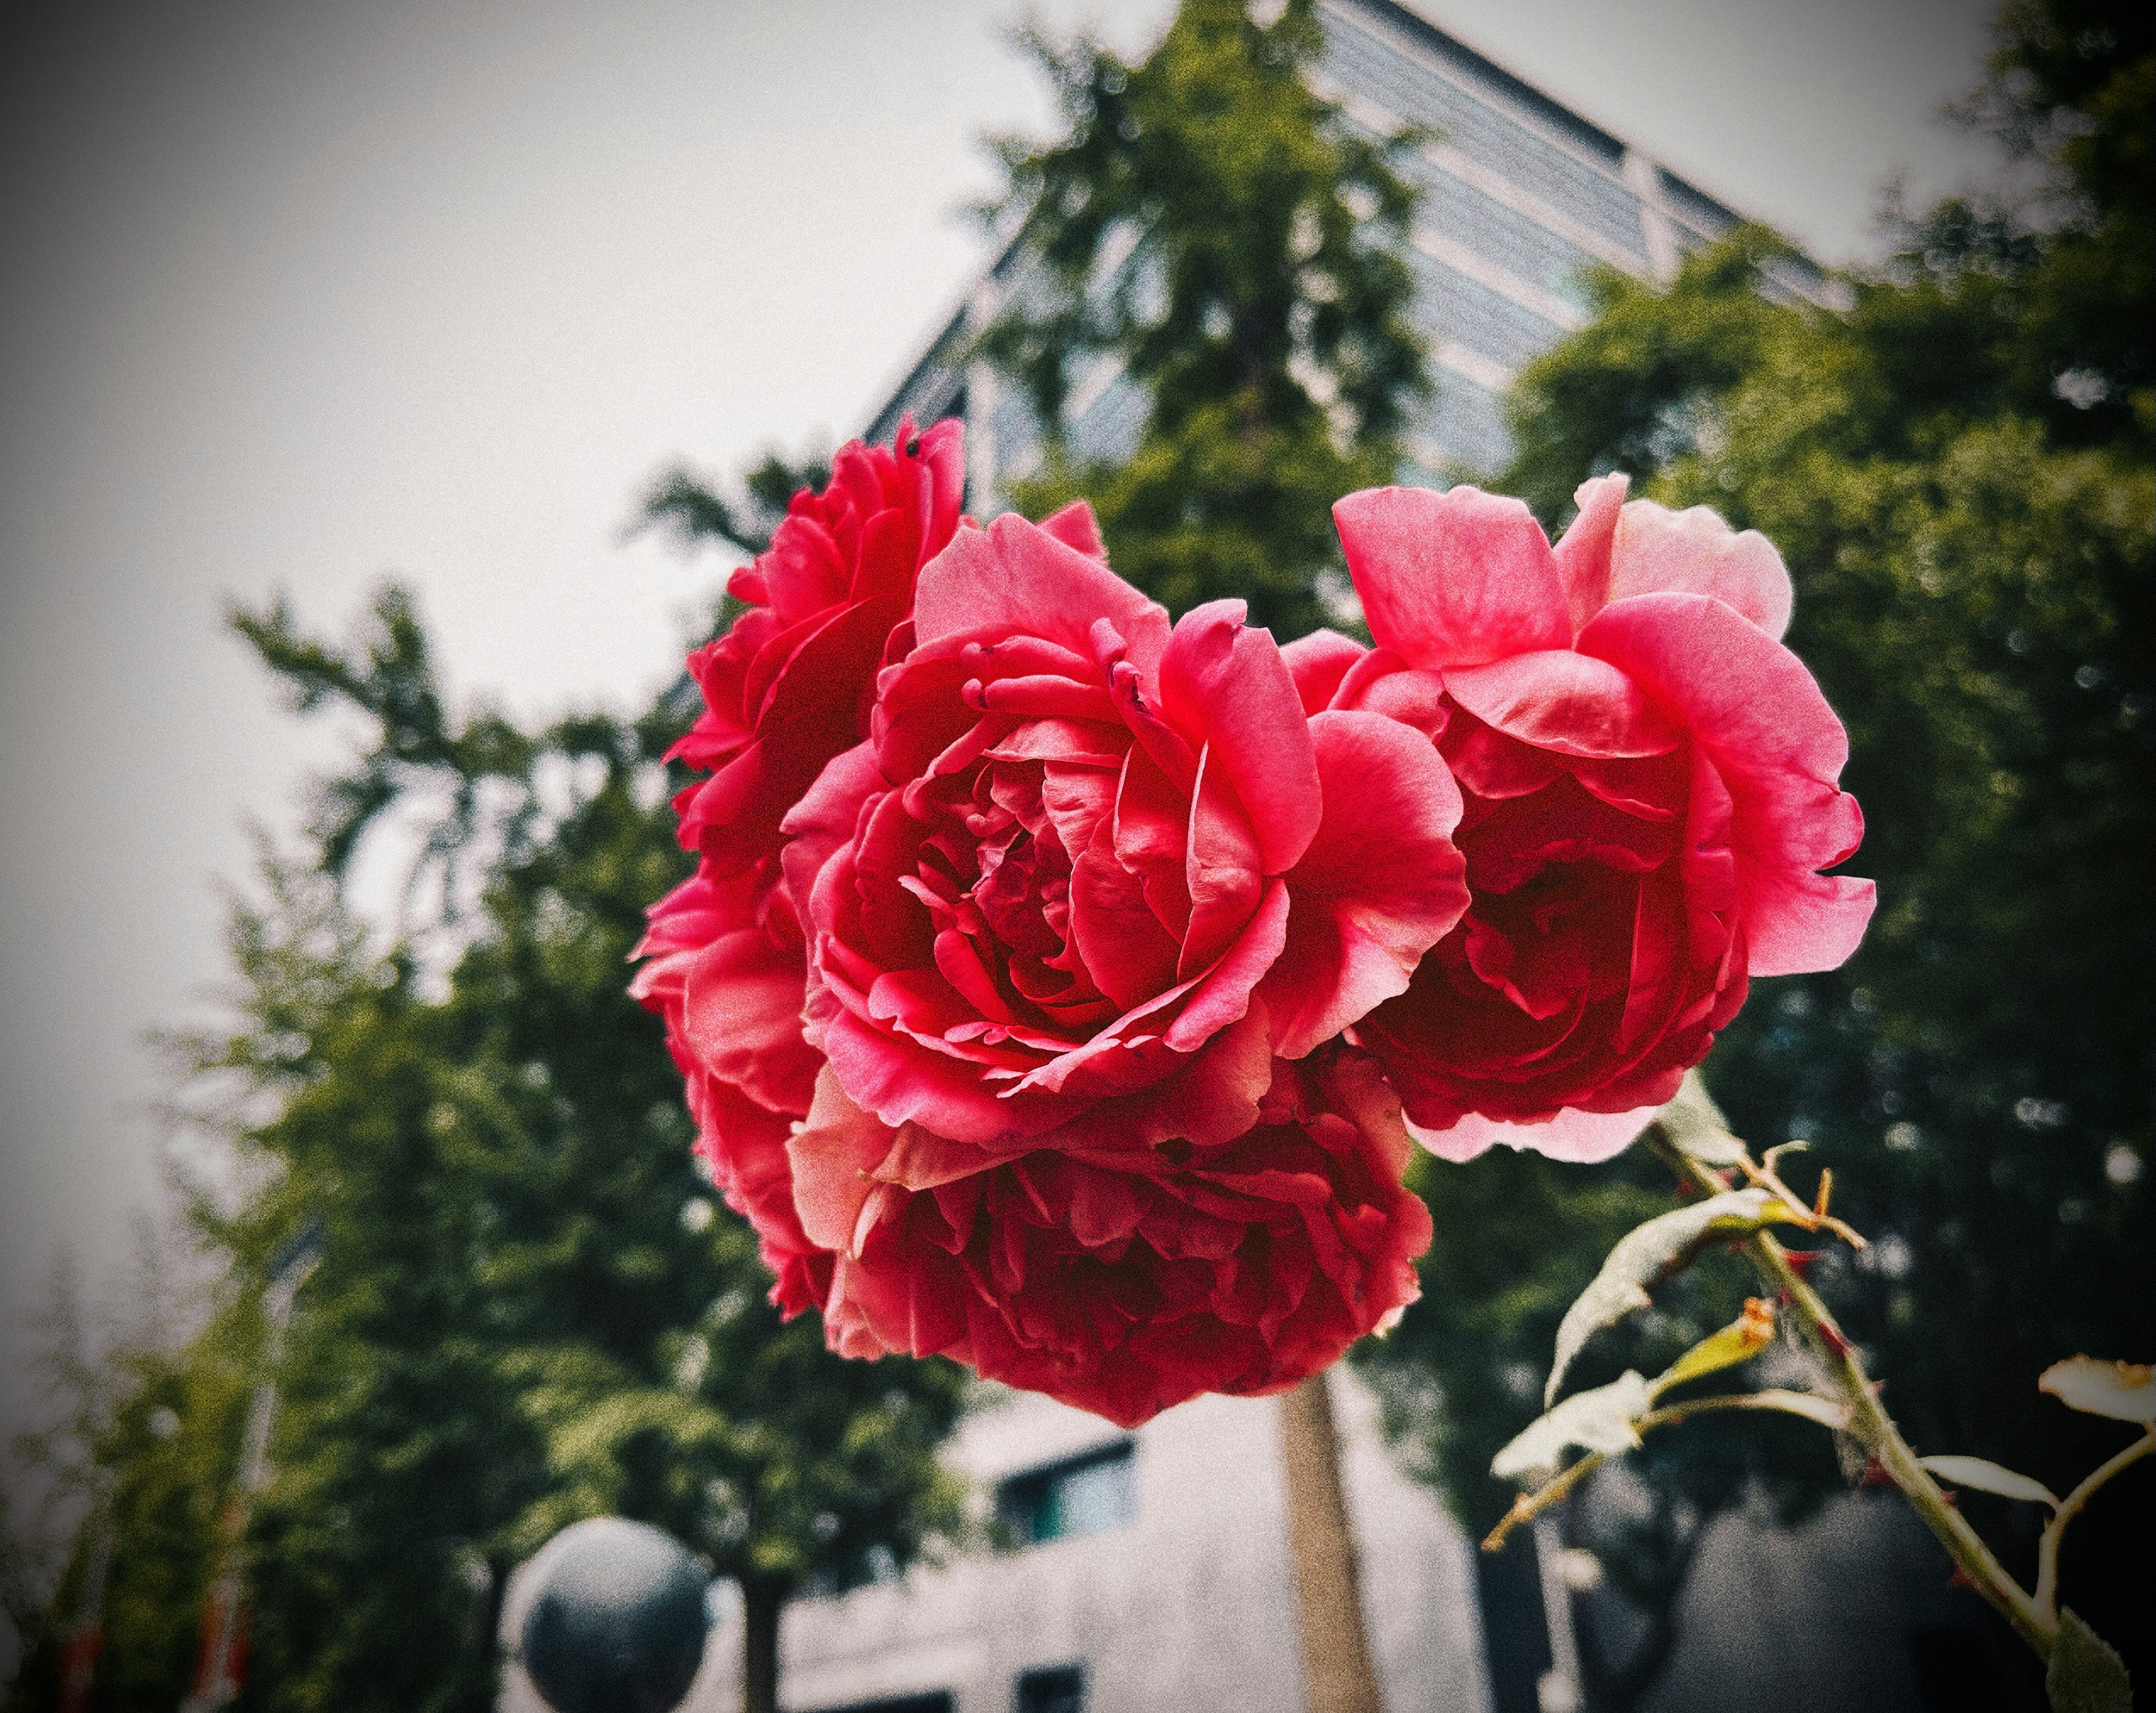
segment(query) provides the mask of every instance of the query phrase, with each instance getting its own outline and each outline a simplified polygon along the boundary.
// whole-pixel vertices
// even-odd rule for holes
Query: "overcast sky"
[[[158,1072],[144,1032],[206,1016],[222,972],[220,886],[245,880],[248,820],[289,829],[300,786],[343,739],[295,720],[220,622],[223,604],[288,589],[306,621],[341,633],[386,575],[415,584],[454,690],[536,716],[579,703],[637,707],[675,669],[681,623],[726,568],[623,534],[637,491],[675,457],[725,470],[760,445],[858,430],[981,265],[981,240],[955,210],[993,184],[976,136],[1049,120],[1038,80],[1001,40],[1015,0],[570,4],[228,0],[126,10],[69,7],[64,36],[0,38],[0,1375],[18,1367],[26,1320],[64,1248],[110,1289],[139,1214],[158,1206]],[[1863,255],[1881,183],[1900,172],[1921,200],[1989,169],[1984,150],[1937,116],[1979,74],[1985,9],[1966,0],[1429,1],[1431,18],[1740,209],[1776,224],[1828,261]],[[1033,10],[1058,31],[1086,19],[1134,52],[1165,22],[1161,0],[1050,0]]]

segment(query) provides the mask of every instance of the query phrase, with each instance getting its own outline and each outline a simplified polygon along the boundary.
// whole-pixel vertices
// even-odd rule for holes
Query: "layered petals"
[[[993,1379],[1051,1395],[1130,1428],[1203,1391],[1252,1396],[1284,1390],[1337,1358],[1351,1341],[1394,1318],[1418,1292],[1413,1262],[1431,1236],[1426,1209],[1399,1184],[1409,1144],[1396,1103],[1367,1057],[1338,1047],[1298,1065],[1273,1062],[1254,1122],[1222,1141],[1137,1150],[1101,1147],[1098,1131],[1049,1132],[1025,1152],[992,1159],[912,1124],[891,1127],[851,1102],[830,1072],[788,1149],[804,1232],[832,1261],[825,1325],[833,1347],[853,1355],[944,1354]]]
[[[1653,502],[1625,500],[1630,479],[1620,473],[1589,481],[1576,491],[1577,516],[1553,551],[1575,637],[1608,603],[1654,593],[1694,593],[1717,599],[1778,640],[1785,633],[1793,607],[1793,585],[1779,552],[1758,531],[1736,532],[1712,509],[1697,506],[1676,513]]]
[[[1797,656],[1717,600],[1697,594],[1657,594],[1612,603],[1583,633],[1579,646],[1625,672],[1681,719],[1731,795],[1730,836],[1751,974],[1769,976],[1836,968],[1856,950],[1875,907],[1871,882],[1815,872],[1847,860],[1862,839],[1861,809],[1835,784],[1848,754],[1846,733]]]
[[[1240,1045],[1255,989],[1280,959],[1295,907],[1289,873],[1311,849],[1324,811],[1312,737],[1292,676],[1267,633],[1246,627],[1239,603],[1202,607],[1171,630],[1163,610],[1043,527],[1005,517],[983,531],[964,527],[919,580],[911,652],[880,675],[870,740],[828,766],[784,824],[790,888],[808,916],[815,978],[808,1006],[808,1034],[850,1099],[893,1128],[913,1125],[1001,1155],[1106,1104],[1133,1135],[1153,1134],[1149,1099],[1172,1109],[1191,1078],[1269,1076]]]
[[[793,1123],[808,1113],[819,1062],[803,1037],[800,1020],[804,949],[789,900],[762,872],[718,877],[707,867],[651,908],[648,931],[634,954],[644,960],[630,986],[631,995],[664,1018],[670,1051],[684,1077],[688,1106],[698,1131],[696,1150],[727,1203],[755,1227],[763,1259],[775,1277],[772,1299],[790,1314],[821,1303],[828,1289],[832,1262],[803,1232],[794,1210],[785,1142]]]
[[[833,756],[865,736],[869,701],[891,631],[906,618],[919,570],[947,545],[958,525],[963,483],[962,424],[952,419],[917,434],[907,419],[889,449],[850,443],[834,457],[832,477],[823,491],[797,494],[766,553],[735,575],[730,589],[750,607],[721,638],[690,656],[689,667],[705,697],[706,711],[669,754],[714,775],[677,798],[682,841],[723,871],[759,865],[779,848],[781,820]]]
[[[1405,989],[1424,954],[1458,923],[1469,904],[1464,862],[1451,838],[1462,810],[1459,790],[1435,748],[1412,729],[1377,714],[1329,711],[1312,719],[1311,731],[1324,791],[1324,818],[1310,846],[1287,878],[1294,901],[1283,952],[1264,983],[1278,1052],[1297,1058]]]
[[[675,800],[682,843],[700,852],[696,875],[653,907],[631,994],[662,1016],[699,1133],[697,1149],[729,1204],[750,1220],[776,1278],[773,1297],[791,1314],[820,1303],[829,1286],[830,1258],[808,1242],[795,1216],[784,1140],[806,1113],[822,1060],[803,1031],[807,953],[794,899],[784,880],[782,824],[834,758],[865,738],[875,677],[896,632],[904,630],[918,573],[957,531],[963,485],[961,427],[954,419],[919,433],[906,420],[889,449],[852,443],[838,452],[824,491],[796,495],[767,551],[732,578],[731,591],[749,606],[723,636],[690,656],[689,665],[706,707],[669,755],[711,775],[686,787]],[[1065,532],[1082,533],[1090,518],[1066,517]]]
[[[1851,856],[1862,833],[1857,805],[1835,784],[1848,750],[1844,731],[1801,663],[1776,640],[1789,617],[1789,579],[1772,545],[1700,507],[1681,513],[1626,497],[1621,475],[1582,486],[1577,519],[1553,551],[1523,512],[1468,489],[1418,496],[1398,489],[1351,496],[1335,509],[1357,588],[1380,647],[1350,663],[1334,648],[1314,655],[1299,682],[1317,687],[1341,664],[1328,707],[1382,715],[1433,743],[1458,784],[1469,908],[1398,990],[1350,1028],[1384,1066],[1419,1138],[1445,1158],[1467,1158],[1498,1141],[1580,1161],[1623,1148],[1742,1005],[1750,976],[1834,968],[1856,949],[1874,905],[1871,882],[1821,873]]]

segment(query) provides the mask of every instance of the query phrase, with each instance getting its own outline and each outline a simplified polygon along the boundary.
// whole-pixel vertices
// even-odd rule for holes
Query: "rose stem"
[[[1828,1307],[1789,1263],[1786,1251],[1774,1237],[1763,1231],[1743,1242],[1744,1253],[1798,1321],[1807,1341],[1848,1409],[1849,1429],[1883,1467],[1977,1592],[1997,1609],[2041,1658],[2049,1660],[2059,1623],[2010,1575],[1924,1468],[1883,1408],[1854,1346],[1840,1329]],[[1707,1168],[1683,1154],[1658,1120],[1645,1132],[1651,1146],[1681,1182],[1707,1195],[1727,1187]]]

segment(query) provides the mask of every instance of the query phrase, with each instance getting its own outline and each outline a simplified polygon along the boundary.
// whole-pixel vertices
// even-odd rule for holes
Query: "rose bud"
[[[1820,873],[1851,855],[1862,833],[1858,805],[1835,785],[1848,751],[1845,733],[1803,664],[1779,641],[1792,607],[1789,578],[1771,544],[1701,508],[1676,514],[1650,502],[1625,503],[1621,475],[1583,486],[1578,518],[1553,551],[1524,504],[1461,486],[1445,493],[1395,487],[1350,495],[1334,508],[1348,564],[1377,647],[1366,653],[1337,636],[1300,644],[1293,661],[1308,706],[1381,712],[1427,736],[1448,762],[1466,800],[1458,832],[1473,902],[1462,922],[1422,961],[1409,989],[1355,1025],[1353,1037],[1381,1060],[1418,1134],[1445,1158],[1468,1159],[1498,1139],[1575,1161],[1603,1158],[1624,1148],[1743,1004],[1748,976],[1830,970],[1854,951],[1874,907],[1871,882]]]

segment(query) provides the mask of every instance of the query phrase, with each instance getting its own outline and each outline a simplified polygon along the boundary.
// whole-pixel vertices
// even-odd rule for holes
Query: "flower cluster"
[[[663,1017],[715,1181],[757,1231],[785,1309],[819,1309],[834,1350],[942,1354],[1131,1425],[1199,1391],[1271,1392],[1314,1372],[1411,1301],[1429,1217],[1400,1181],[1412,1138],[1455,1160],[1501,1141],[1584,1160],[1621,1149],[1743,1002],[1748,975],[1831,967],[1852,950],[1872,908],[1869,883],[1820,874],[1854,850],[1861,820],[1835,784],[1846,742],[1808,672],[1780,644],[1790,584],[1771,546],[1712,515],[1626,502],[1622,476],[1584,486],[1578,518],[1553,550],[1523,506],[1474,491],[1372,490],[1335,508],[1374,648],[1326,632],[1280,647],[1231,600],[1170,617],[1110,570],[1087,508],[978,526],[963,517],[960,430],[947,421],[885,449],[847,446],[823,493],[799,495],[767,553],[730,585],[749,610],[690,661],[707,709],[673,754],[706,775],[675,800],[696,875],[654,908],[634,992]]]

